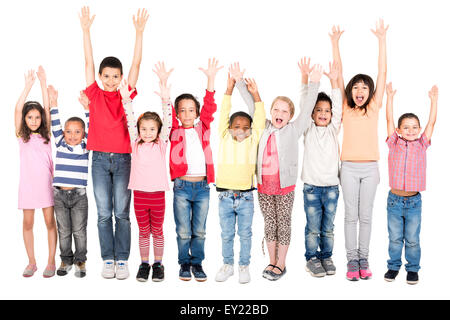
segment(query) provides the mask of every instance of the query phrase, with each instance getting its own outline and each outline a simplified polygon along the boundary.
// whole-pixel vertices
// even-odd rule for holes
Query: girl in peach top
[[[378,162],[379,158],[378,143],[378,116],[382,103],[386,81],[387,66],[386,57],[386,34],[388,26],[384,27],[384,22],[381,18],[373,31],[379,42],[378,75],[376,85],[369,75],[358,74],[351,79],[345,89],[342,73],[342,66],[339,49],[339,39],[343,32],[334,26],[330,35],[333,49],[333,57],[340,65],[341,72],[338,81],[344,99],[343,108],[343,126],[344,132],[341,159],[342,163],[340,176],[345,208],[345,240],[347,255],[347,279],[353,281],[361,279],[370,279],[372,274],[369,268],[368,260],[373,204],[379,179]],[[359,238],[358,235],[358,221],[359,223]]]

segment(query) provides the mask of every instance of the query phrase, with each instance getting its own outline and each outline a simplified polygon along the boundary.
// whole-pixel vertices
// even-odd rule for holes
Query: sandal
[[[36,264],[29,264],[25,269],[23,273],[23,277],[32,277],[37,270],[37,268]]]

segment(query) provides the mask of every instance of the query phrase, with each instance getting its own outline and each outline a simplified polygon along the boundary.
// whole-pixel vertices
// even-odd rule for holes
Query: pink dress
[[[18,139],[20,150],[20,178],[18,204],[18,209],[32,209],[52,207],[54,204],[52,184],[53,176],[53,166],[51,146],[51,142],[44,144],[45,140],[38,134],[31,134],[30,139],[26,144],[20,137]]]

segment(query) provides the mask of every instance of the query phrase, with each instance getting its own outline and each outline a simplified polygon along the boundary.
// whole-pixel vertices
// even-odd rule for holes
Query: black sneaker
[[[389,270],[385,273],[384,277],[384,281],[385,280],[389,282],[393,282],[398,274],[400,272],[398,271],[393,270],[387,269]]]
[[[151,267],[148,263],[141,263],[141,265],[139,267],[138,273],[136,277],[137,280],[141,282],[146,282],[148,279]]]
[[[152,275],[152,281],[156,282],[160,282],[164,280],[164,266],[160,264],[162,263],[157,262],[152,265],[153,270]]]
[[[179,279],[185,281],[190,281],[192,276],[191,273],[191,268],[190,264],[182,264],[180,267],[179,275]]]
[[[418,272],[413,272],[409,271],[408,273],[407,271],[407,283],[411,285],[414,285],[418,283],[419,281]]]
[[[196,281],[201,282],[203,282],[207,280],[207,276],[203,270],[202,267],[202,265],[192,265],[191,268],[193,274]]]

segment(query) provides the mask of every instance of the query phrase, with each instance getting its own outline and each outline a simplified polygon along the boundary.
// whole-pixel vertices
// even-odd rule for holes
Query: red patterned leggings
[[[134,190],[134,205],[136,217],[139,228],[139,245],[141,258],[149,258],[150,235],[153,234],[153,239],[154,257],[163,257],[164,243],[163,226],[165,210],[165,191],[157,192],[145,192]]]

